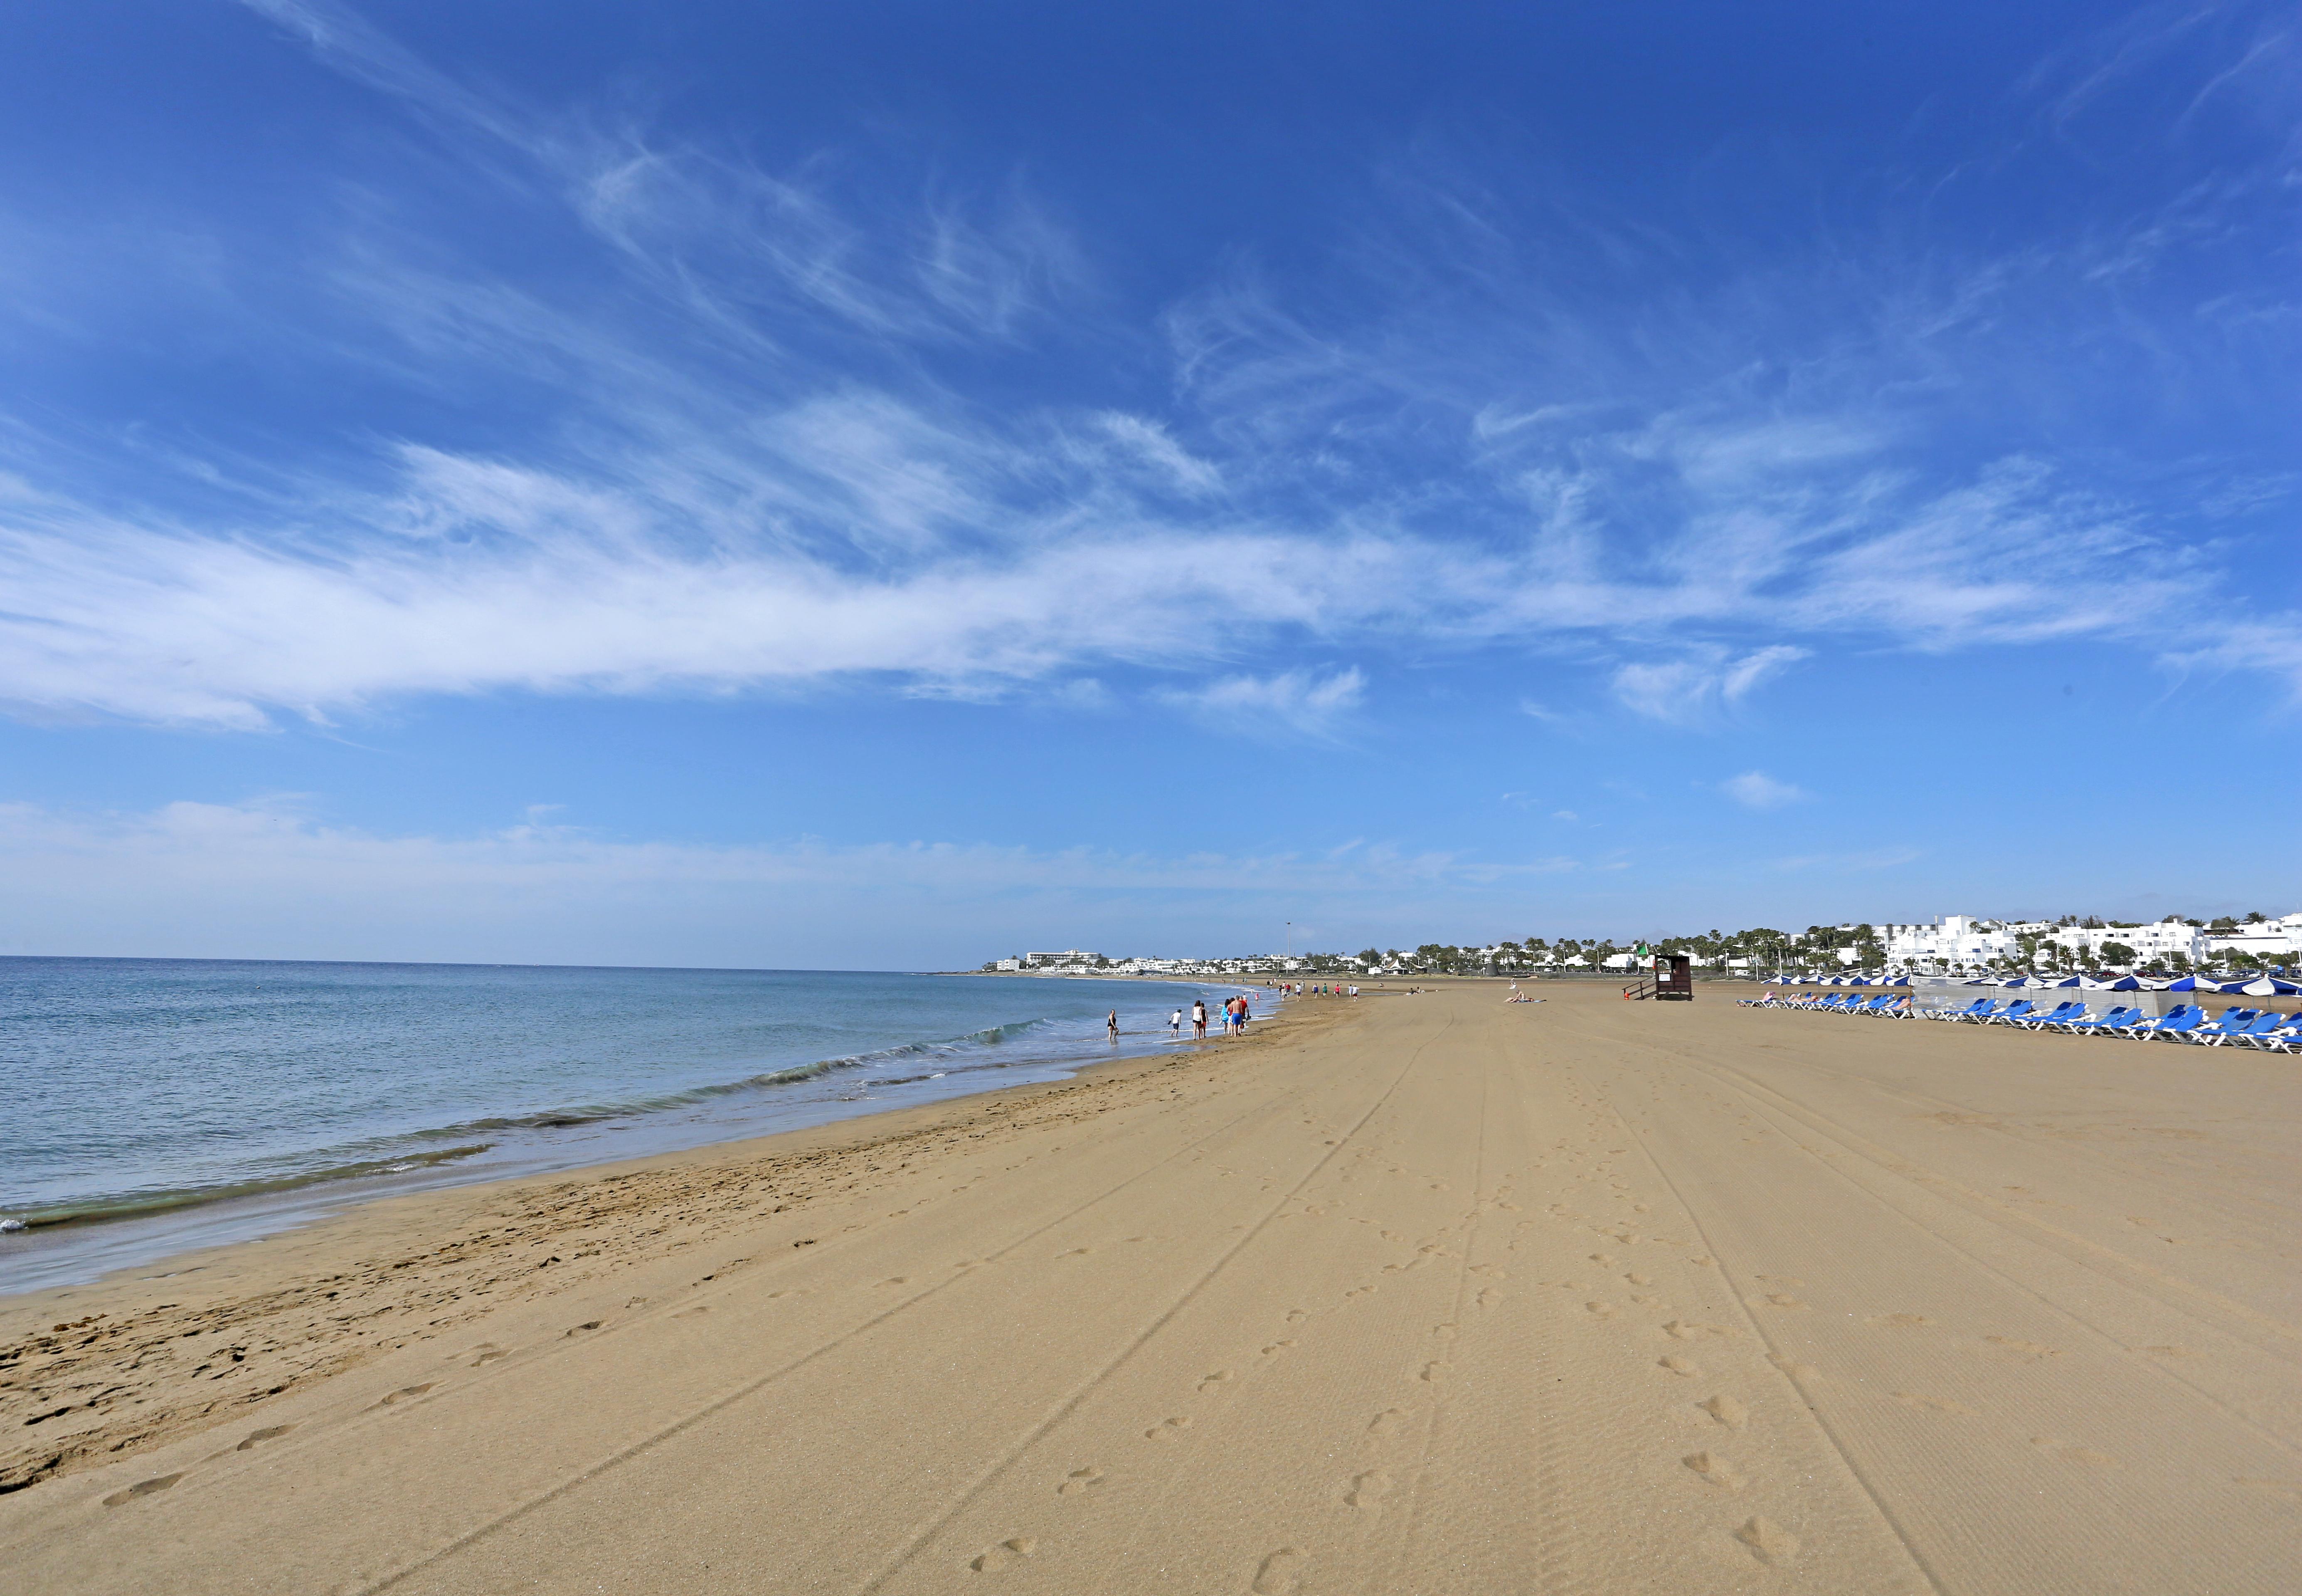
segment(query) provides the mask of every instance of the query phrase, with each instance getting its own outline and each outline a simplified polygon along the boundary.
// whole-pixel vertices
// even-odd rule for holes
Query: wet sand
[[[2296,1060],[2281,1055],[1736,1008],[1720,987],[1687,1004],[1627,1004],[1594,983],[1533,983],[1550,1003],[1506,1007],[1500,983],[1459,982],[1416,996],[1301,1004],[1288,1026],[1183,1058],[601,1172],[410,1197],[125,1279],[0,1303],[0,1563],[9,1592],[2272,1592],[2302,1585],[2302,1186]]]

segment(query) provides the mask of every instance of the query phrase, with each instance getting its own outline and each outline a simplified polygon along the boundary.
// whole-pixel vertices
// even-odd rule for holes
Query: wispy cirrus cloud
[[[1265,676],[1229,675],[1187,692],[1172,691],[1165,694],[1169,701],[1209,718],[1242,724],[1262,730],[1316,737],[1331,735],[1342,719],[1364,702],[1365,677],[1357,667],[1323,674],[1310,670],[1293,670]]]
[[[2264,639],[2294,629],[2283,601],[2196,601],[2223,563],[2142,475],[1955,435],[1996,388],[2054,387],[2040,409],[2088,397],[2001,330],[2085,300],[2111,242],[1913,263],[1886,245],[1692,271],[1680,246],[1597,206],[1527,202],[1437,160],[1385,170],[1333,278],[1277,286],[1236,262],[1158,306],[1125,306],[1098,273],[1095,245],[1014,181],[970,193],[822,153],[771,170],[742,150],[584,106],[540,107],[446,72],[349,8],[307,0],[248,0],[327,63],[403,110],[426,134],[420,158],[481,180],[589,244],[583,290],[490,265],[380,208],[349,207],[308,273],[323,303],[235,312],[273,340],[308,314],[311,345],[365,381],[424,396],[419,424],[352,427],[296,458],[241,459],[189,431],[160,445],[139,423],[133,469],[25,426],[0,444],[0,698],[24,711],[246,728],[434,693],[744,692],[849,679],[960,695],[1138,671],[1176,708],[1332,727],[1361,705],[1365,678],[1305,663],[1366,650],[1425,659],[1500,646],[1573,662],[1641,717],[1685,728],[1717,724],[1805,659],[1836,648],[1949,651],[2092,638],[2193,666],[2271,672],[2302,689],[2302,663]],[[2206,189],[2116,230],[2129,284],[2200,242],[2235,201]],[[975,365],[1021,351],[1125,380],[1021,400]],[[2293,484],[2259,471],[2244,514],[2276,515]],[[467,423],[435,419],[467,387],[493,396]],[[2065,72],[2046,88],[2078,113],[2095,91]]]
[[[1684,726],[1703,725],[1723,710],[1738,708],[1760,685],[1811,655],[1810,649],[1777,643],[1736,657],[1714,650],[1709,657],[1656,662],[1634,662],[1617,668],[1610,684],[1619,701],[1634,711],[1652,719]]]

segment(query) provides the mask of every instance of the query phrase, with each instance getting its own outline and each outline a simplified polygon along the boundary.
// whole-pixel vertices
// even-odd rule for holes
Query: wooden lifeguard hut
[[[1626,1000],[1692,1001],[1694,995],[1690,955],[1671,953],[1657,955],[1651,973],[1623,991]]]

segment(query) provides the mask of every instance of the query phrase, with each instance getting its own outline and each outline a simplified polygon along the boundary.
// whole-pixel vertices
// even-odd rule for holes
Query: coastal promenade
[[[1505,1006],[1500,982],[1436,982],[1422,995],[1300,1004],[1266,1033],[1042,1086],[595,1172],[393,1200],[300,1232],[0,1306],[0,1557],[9,1592],[2283,1592],[2302,1585],[2302,1089],[2288,1058],[1931,1026],[1845,1026],[1735,1006],[1716,987],[1687,1004],[1624,1004],[1611,987],[1535,982],[1545,1004]]]

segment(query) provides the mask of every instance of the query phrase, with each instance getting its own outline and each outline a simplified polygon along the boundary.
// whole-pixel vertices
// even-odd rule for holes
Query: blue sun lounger
[[[2044,1012],[2033,1012],[2014,1022],[2023,1028],[2035,1029],[2059,1024],[2063,1021],[2079,1017],[2085,1012],[2085,1003],[2081,1000],[2067,1000],[2056,1005],[2054,1010]]]
[[[2283,1053],[2302,1050],[2302,1012],[2297,1012],[2284,1026],[2265,1035],[2252,1038],[2255,1046],[2264,1050]]]
[[[1993,1004],[1993,1000],[1984,997],[1975,999],[1963,1010],[1941,1010],[1929,1012],[1925,1017],[1934,1020],[1954,1022],[1977,1015],[1989,1008]]]
[[[2264,1011],[2244,1027],[2228,1033],[2220,1040],[2243,1042],[2251,1046],[2256,1045],[2255,1038],[2275,1031],[2286,1024],[2285,1017],[2276,1011]]]
[[[2093,1034],[2113,1033],[2142,1017],[2139,1008],[2121,1005],[2097,1018],[2078,1020],[2065,1023],[2063,1029],[2072,1034]]]
[[[2217,1046],[2232,1035],[2249,1028],[2260,1015],[2260,1010],[2234,1006],[2226,1010],[2220,1019],[2203,1024],[2184,1035],[2184,1041],[2208,1046]]]
[[[2015,1001],[2002,1012],[1984,1016],[1985,1023],[2018,1024],[2034,1011],[2035,1005],[2029,999]]]
[[[2205,1012],[2195,1004],[2181,1004],[2155,1020],[2129,1028],[2127,1034],[2138,1039],[2158,1039],[2179,1040],[2205,1021]]]

